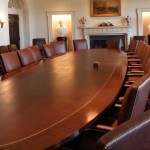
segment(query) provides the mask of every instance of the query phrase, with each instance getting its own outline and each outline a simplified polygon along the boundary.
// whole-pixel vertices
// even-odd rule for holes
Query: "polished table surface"
[[[22,149],[41,150],[58,143],[65,138],[76,132],[88,123],[93,120],[96,116],[102,112],[112,103],[121,87],[125,77],[127,65],[127,59],[125,53],[116,50],[100,49],[89,50],[76,52],[70,52],[61,56],[40,64],[20,74],[1,82],[0,85],[0,149]],[[98,62],[99,64],[98,68],[92,66],[94,62]]]

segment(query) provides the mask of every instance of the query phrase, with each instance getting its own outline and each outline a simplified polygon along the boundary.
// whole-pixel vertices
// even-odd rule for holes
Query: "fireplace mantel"
[[[87,39],[88,44],[89,46],[89,36],[94,35],[125,35],[125,48],[127,49],[130,37],[130,26],[103,26],[99,27],[80,27],[81,30],[82,28],[82,32],[83,38]]]

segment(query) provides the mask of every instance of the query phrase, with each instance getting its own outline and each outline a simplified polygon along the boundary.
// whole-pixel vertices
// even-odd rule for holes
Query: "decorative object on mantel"
[[[107,23],[103,22],[99,25],[99,27],[104,26],[115,26],[110,22],[105,22]]]
[[[81,20],[80,20],[82,24],[82,27],[85,27],[86,18],[85,20],[84,15],[82,19],[81,17]]]
[[[128,25],[129,27],[131,19],[128,15],[125,19],[127,23],[127,27]]]

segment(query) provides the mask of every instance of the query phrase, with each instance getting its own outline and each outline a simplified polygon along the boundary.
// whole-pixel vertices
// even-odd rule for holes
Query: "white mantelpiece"
[[[89,37],[93,35],[125,35],[125,48],[127,49],[130,38],[130,26],[102,26],[100,27],[79,27],[83,30],[82,31],[83,38],[87,39],[88,44],[89,46]]]

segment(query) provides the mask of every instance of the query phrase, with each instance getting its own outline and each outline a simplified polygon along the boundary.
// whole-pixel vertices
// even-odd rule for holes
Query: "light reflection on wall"
[[[149,28],[148,30],[148,25],[150,25],[150,12],[144,12],[142,13],[143,17],[143,22],[142,20],[143,24],[143,35],[145,35],[147,37],[150,33]],[[147,39],[147,38],[146,37],[146,39]]]
[[[68,39],[68,50],[72,50],[72,26],[71,21],[72,23],[71,19],[72,19],[70,14],[64,14],[62,15],[58,14],[56,15],[52,15],[52,27],[53,41],[56,41],[57,35],[58,37],[57,30],[58,25],[59,27],[59,23],[60,19],[62,21],[64,26],[67,27],[68,31],[67,37]]]

